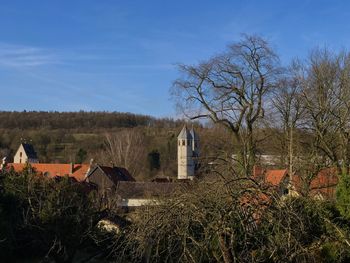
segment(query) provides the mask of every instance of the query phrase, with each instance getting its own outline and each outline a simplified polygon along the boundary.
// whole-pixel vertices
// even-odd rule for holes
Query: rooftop
[[[188,126],[184,125],[181,131],[178,136],[178,139],[187,140],[192,140],[193,137],[192,137],[191,133],[187,127]]]
[[[87,173],[90,166],[89,164],[60,164],[44,163],[31,163],[30,165],[37,174],[43,175],[49,178],[54,178],[58,176],[60,177],[69,175],[67,176],[73,177],[78,181],[84,181],[86,174]],[[27,164],[23,163],[10,163],[6,166],[9,167],[13,167],[13,169],[17,172],[21,172],[25,168]],[[72,165],[73,165],[73,171],[71,171],[72,167]]]
[[[24,150],[26,153],[28,158],[31,159],[37,159],[37,155],[35,151],[33,146],[31,144],[25,143],[21,143],[22,147],[23,145]]]

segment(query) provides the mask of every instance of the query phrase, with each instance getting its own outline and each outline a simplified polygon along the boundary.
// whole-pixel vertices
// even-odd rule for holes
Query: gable
[[[26,158],[28,157],[23,146],[23,144],[20,144],[20,145],[17,151],[16,152],[15,156],[21,157],[22,158]],[[22,153],[22,156],[20,156],[20,153]]]
[[[98,186],[100,188],[111,188],[116,185],[114,183],[108,175],[98,166],[99,167],[95,167],[88,175],[86,179],[86,182],[91,183]]]
[[[21,143],[14,157],[15,162],[20,163],[28,161],[31,162],[37,162],[38,158],[33,146],[30,144],[25,143]]]

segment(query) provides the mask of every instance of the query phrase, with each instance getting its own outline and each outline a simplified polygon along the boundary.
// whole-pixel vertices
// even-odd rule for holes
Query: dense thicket
[[[132,254],[136,262],[143,260],[147,262],[297,262],[346,262],[350,259],[349,226],[349,221],[342,218],[333,203],[325,201],[319,201],[301,197],[280,199],[276,193],[265,188],[245,182],[236,181],[230,185],[218,181],[214,183],[203,183],[181,190],[172,198],[161,203],[157,206],[149,207],[137,211],[137,219],[128,231],[128,241],[127,246],[132,247]],[[120,243],[116,253],[122,256],[124,252],[125,244]]]
[[[7,261],[42,260],[46,258],[59,262],[70,262],[77,256],[88,258],[97,253],[103,253],[104,249],[99,248],[95,241],[95,237],[101,234],[96,225],[101,218],[106,216],[106,212],[100,208],[98,198],[93,193],[89,193],[87,186],[75,182],[67,178],[62,178],[58,180],[49,180],[31,173],[28,168],[23,173],[7,172],[0,172],[0,249],[1,259]]]

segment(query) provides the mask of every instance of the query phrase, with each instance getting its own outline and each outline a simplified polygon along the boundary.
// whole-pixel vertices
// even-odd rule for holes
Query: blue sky
[[[350,1],[317,0],[291,1],[248,0],[242,1],[188,1],[119,0],[109,1],[69,0],[31,1],[0,0],[0,110],[56,110],[61,111],[94,110],[117,111],[139,113],[162,117],[179,117],[170,98],[169,91],[173,81],[178,77],[177,63],[193,64],[225,49],[228,44],[239,39],[242,33],[258,34],[267,38],[276,49],[284,63],[295,57],[305,57],[311,48],[318,46],[325,46],[336,49],[344,48],[349,49],[350,43]]]

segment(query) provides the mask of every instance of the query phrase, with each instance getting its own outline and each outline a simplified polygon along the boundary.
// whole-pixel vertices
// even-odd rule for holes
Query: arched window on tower
[[[182,145],[185,146],[186,144],[185,145],[185,140],[182,140]]]

